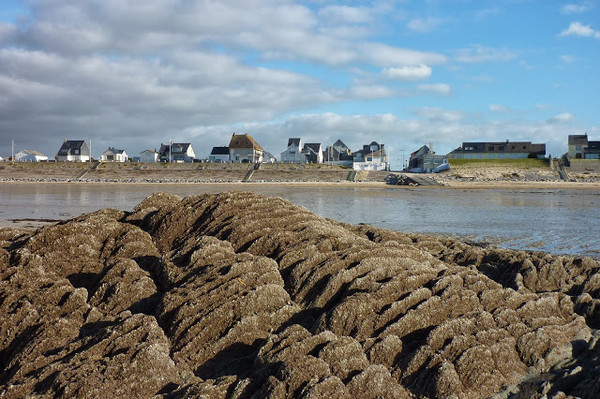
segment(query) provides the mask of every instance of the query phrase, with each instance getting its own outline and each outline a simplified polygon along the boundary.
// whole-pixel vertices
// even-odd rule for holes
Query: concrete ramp
[[[429,177],[423,175],[413,174],[389,174],[386,179],[386,183],[393,185],[400,185],[423,186],[442,186],[437,181]]]

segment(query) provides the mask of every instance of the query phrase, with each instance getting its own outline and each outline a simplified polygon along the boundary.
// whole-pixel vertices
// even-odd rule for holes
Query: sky
[[[279,157],[291,136],[328,145],[340,139],[354,151],[373,141],[385,144],[393,168],[399,168],[418,147],[431,144],[437,154],[446,154],[466,141],[528,141],[547,144],[547,153],[555,157],[566,152],[568,134],[587,134],[591,140],[600,140],[600,1],[510,0],[395,0],[355,1],[305,0],[1,0],[0,5],[0,156],[10,156],[13,142],[15,151],[35,150],[54,158],[64,139],[92,141],[92,156],[99,157],[109,146],[125,150],[131,157],[170,141],[191,143],[198,158],[207,158],[213,146],[227,146],[233,132],[251,134],[264,149]]]

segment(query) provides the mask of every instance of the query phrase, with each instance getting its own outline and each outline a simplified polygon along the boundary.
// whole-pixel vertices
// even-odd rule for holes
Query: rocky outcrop
[[[597,261],[487,248],[447,239],[397,233],[367,226],[351,226],[317,216],[282,199],[240,192],[182,198],[158,193],[142,201],[131,213],[106,209],[32,232],[0,229],[0,365],[0,397],[204,397],[281,398],[304,397],[390,398],[447,397],[476,398],[527,392],[537,396],[573,394],[592,398],[595,391],[574,381],[577,375],[592,384],[598,367],[596,298],[600,282]]]

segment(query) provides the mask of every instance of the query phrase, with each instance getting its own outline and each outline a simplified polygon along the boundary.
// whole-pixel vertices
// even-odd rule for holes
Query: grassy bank
[[[474,168],[495,167],[529,168],[549,168],[549,159],[544,159],[526,158],[524,159],[449,159],[449,163],[451,167],[470,167]]]
[[[87,163],[61,162],[25,163],[0,163],[0,179],[11,180],[39,180],[50,181],[54,180],[143,182],[239,182],[243,181],[262,182],[339,182],[348,181],[371,182],[384,182],[388,172],[380,171],[367,171],[353,172],[351,168],[320,164],[262,164],[256,171],[253,164],[213,163]]]

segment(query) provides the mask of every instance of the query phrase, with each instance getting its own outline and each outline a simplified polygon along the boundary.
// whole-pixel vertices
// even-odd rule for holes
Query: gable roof
[[[121,149],[116,149],[112,147],[110,147],[103,153],[111,152],[115,154],[121,154],[125,153],[125,150]]]
[[[146,149],[148,150],[145,150],[139,153],[142,154],[148,153],[153,154],[158,154],[158,152],[154,150]]]
[[[322,146],[321,143],[305,143],[303,148],[303,152],[307,150],[309,150],[317,154],[322,151],[321,150]]]
[[[586,144],[588,143],[587,134],[583,135],[569,135],[568,138],[568,144],[571,145]]]
[[[238,135],[234,133],[232,136],[229,146],[230,149],[254,149],[260,151],[265,151],[250,135],[246,134],[242,134]]]
[[[425,145],[424,145],[412,153],[411,154],[410,156],[413,157],[417,156],[424,155],[428,154],[430,151],[429,147]]]
[[[299,147],[300,145],[301,139],[299,138],[289,138],[288,141],[288,147],[292,146],[293,145]]]
[[[45,156],[45,155],[37,151],[33,150],[23,150],[16,154],[15,155],[15,156],[19,154],[30,155],[41,156]]]
[[[335,148],[340,148],[349,149],[339,138],[332,146]]]
[[[229,155],[229,147],[225,147],[222,146],[218,147],[213,147],[210,155]]]
[[[161,142],[161,146],[159,150],[159,155],[164,157],[169,155],[169,149],[171,146],[171,150],[173,154],[180,154],[187,153],[188,149],[191,145],[191,143],[178,143],[162,144]]]
[[[65,156],[71,154],[72,154],[72,150],[77,149],[82,149],[83,147],[87,147],[84,140],[65,140],[62,145],[58,152],[58,155]]]

